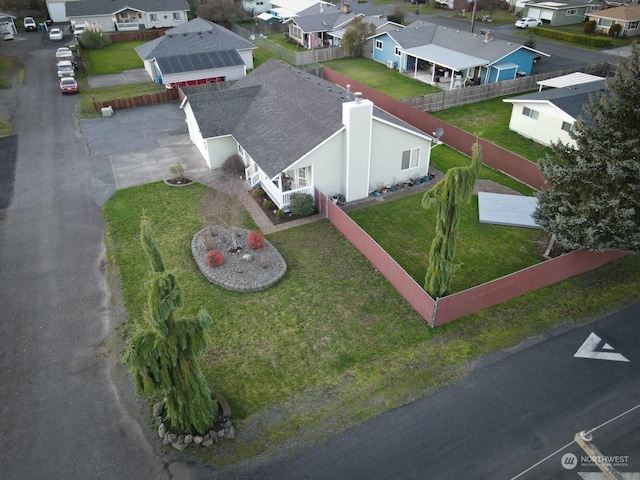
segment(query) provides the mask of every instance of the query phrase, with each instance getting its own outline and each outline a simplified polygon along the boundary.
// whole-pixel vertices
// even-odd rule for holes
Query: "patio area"
[[[410,70],[402,71],[401,74],[439,88],[446,90],[451,90],[464,87],[464,80],[462,79],[462,75],[457,75],[455,74],[452,76],[450,71],[436,68],[436,72],[433,71],[433,67],[414,70]]]

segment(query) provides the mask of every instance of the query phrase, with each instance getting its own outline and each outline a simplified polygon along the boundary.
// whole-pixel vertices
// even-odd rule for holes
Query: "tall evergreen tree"
[[[469,166],[451,168],[446,174],[445,177],[423,195],[422,206],[427,209],[433,206],[438,206],[436,221],[436,235],[431,244],[429,255],[429,263],[426,274],[424,288],[433,298],[442,297],[449,294],[453,273],[456,267],[453,262],[455,254],[461,203],[470,201],[476,180],[482,167],[481,146],[477,143],[472,146],[472,160]]]
[[[640,251],[640,49],[633,43],[629,63],[619,60],[615,78],[606,81],[605,92],[598,92],[583,109],[583,115],[577,119],[570,135],[576,142],[575,146],[558,142],[551,145],[560,162],[556,162],[547,156],[539,165],[546,182],[554,188],[538,192],[538,206],[533,216],[537,223],[549,234],[555,234],[557,241],[570,248],[600,251],[615,249]]]
[[[165,409],[172,429],[185,432],[200,433],[207,431],[214,423],[217,407],[197,362],[197,357],[206,347],[205,332],[212,322],[208,312],[201,310],[197,319],[175,318],[175,312],[183,305],[183,295],[175,276],[165,270],[164,261],[155,243],[150,220],[144,215],[141,220],[141,244],[148,256],[152,269],[151,277],[148,283],[148,312],[144,319],[136,322],[137,330],[125,349],[123,360],[134,377],[138,392],[148,395],[159,393],[165,396]]]

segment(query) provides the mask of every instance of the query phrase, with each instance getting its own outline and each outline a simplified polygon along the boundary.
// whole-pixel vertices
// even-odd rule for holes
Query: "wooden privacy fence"
[[[113,33],[109,33],[109,38],[113,43],[130,41],[147,40],[151,40],[162,36],[167,28],[163,28],[159,29],[146,30],[127,32]]]
[[[343,211],[323,194],[316,189],[315,196],[317,208],[371,263],[393,286],[399,293],[430,326],[434,327],[442,325],[462,317],[502,303],[536,289],[551,285],[601,266],[608,262],[626,256],[626,252],[619,251],[593,252],[582,250],[572,252],[527,268],[495,280],[442,298],[434,299],[373,239]]]
[[[101,113],[103,108],[110,107],[114,110],[118,110],[143,106],[174,101],[179,99],[179,94],[178,89],[168,89],[161,92],[129,98],[115,99],[102,102],[94,100],[94,107],[97,113]]]

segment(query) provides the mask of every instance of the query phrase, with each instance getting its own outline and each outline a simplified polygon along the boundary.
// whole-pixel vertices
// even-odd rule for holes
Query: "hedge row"
[[[561,40],[599,48],[604,48],[613,46],[611,39],[601,36],[591,36],[576,34],[540,27],[532,27],[529,29],[539,36]]]

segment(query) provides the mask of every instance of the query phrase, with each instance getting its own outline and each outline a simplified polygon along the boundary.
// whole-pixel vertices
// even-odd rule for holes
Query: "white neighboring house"
[[[414,178],[421,178],[428,173],[432,137],[378,108],[370,101],[310,74],[275,60],[269,60],[226,90],[187,95],[181,106],[185,112],[190,137],[211,169],[219,169],[230,156],[238,154],[246,167],[246,180],[249,188],[260,185],[279,208],[286,209],[290,203],[290,195],[295,192],[314,194],[314,187],[329,197],[340,193],[348,201],[365,198],[376,188]]]
[[[12,34],[17,34],[17,30],[15,26],[15,21],[16,17],[7,13],[0,11],[0,33],[8,32]]]
[[[127,31],[145,29],[175,27],[187,22],[188,18],[189,6],[186,0],[79,0],[65,2],[65,13],[72,25],[88,23],[94,25],[99,25],[103,32]]]
[[[605,79],[596,81],[542,91],[521,96],[506,99],[502,101],[513,104],[509,126],[510,130],[514,131],[543,145],[550,146],[552,142],[562,141],[563,143],[575,146],[575,141],[568,135],[577,119],[582,113],[583,106],[589,102],[590,96],[600,91],[605,92]]]
[[[78,0],[45,0],[47,8],[48,14],[49,19],[56,23],[61,23],[70,21],[66,14],[66,2],[76,1]]]
[[[262,13],[268,12],[271,8],[271,4],[269,0],[242,0],[242,8],[248,13],[252,16],[255,17]]]
[[[170,86],[179,86],[241,79],[246,75],[247,71],[253,69],[253,50],[255,45],[220,25],[196,17],[187,23],[165,31],[164,35],[135,48],[144,63],[144,67],[154,82]]]

